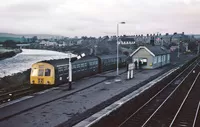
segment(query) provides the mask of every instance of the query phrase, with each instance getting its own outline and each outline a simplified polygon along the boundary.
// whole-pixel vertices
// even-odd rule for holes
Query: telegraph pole
[[[200,48],[199,50],[200,42],[198,40],[198,48],[197,55],[199,55],[199,52]]]
[[[69,53],[69,88],[67,89],[71,90],[72,84],[72,71],[71,58],[71,53]]]
[[[180,42],[179,40],[178,47],[178,57],[177,55],[178,59],[180,55]]]

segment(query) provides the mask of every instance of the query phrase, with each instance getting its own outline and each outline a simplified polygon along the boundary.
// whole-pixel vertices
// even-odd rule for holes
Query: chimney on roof
[[[151,37],[150,42],[151,45],[154,46],[155,46],[155,42],[154,37]]]

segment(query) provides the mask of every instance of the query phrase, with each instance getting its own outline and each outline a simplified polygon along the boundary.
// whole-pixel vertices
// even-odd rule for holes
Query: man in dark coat
[[[135,68],[137,71],[137,65],[138,63],[136,59],[134,63],[135,64]]]
[[[139,62],[139,69],[141,69],[142,63],[140,59]]]

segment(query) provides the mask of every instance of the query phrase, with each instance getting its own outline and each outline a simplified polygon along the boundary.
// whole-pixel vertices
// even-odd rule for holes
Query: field
[[[16,42],[22,42],[24,40],[21,38],[9,37],[0,37],[0,42],[3,42],[7,40],[12,40]]]

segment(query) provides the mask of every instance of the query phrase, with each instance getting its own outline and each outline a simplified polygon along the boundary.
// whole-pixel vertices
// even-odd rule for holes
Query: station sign
[[[130,63],[128,66],[128,70],[133,70],[134,68],[134,63]]]

